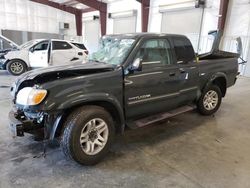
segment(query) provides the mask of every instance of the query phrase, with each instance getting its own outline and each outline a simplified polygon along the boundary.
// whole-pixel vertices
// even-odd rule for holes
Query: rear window
[[[53,46],[53,50],[61,50],[70,49],[73,47],[71,45],[66,42],[62,41],[54,41],[52,42]]]
[[[80,49],[85,50],[87,50],[85,46],[83,45],[85,44],[75,43],[71,43]]]
[[[194,59],[195,57],[194,51],[191,43],[187,38],[183,37],[174,37],[173,39],[175,52],[176,54],[177,61],[189,61]]]

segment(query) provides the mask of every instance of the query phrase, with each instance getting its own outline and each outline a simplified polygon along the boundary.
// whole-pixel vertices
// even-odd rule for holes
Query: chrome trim
[[[180,93],[191,91],[199,88],[197,87],[192,87],[188,88],[182,89],[181,88]]]
[[[181,93],[178,92],[173,93],[164,95],[161,95],[149,98],[139,100],[135,101],[128,102],[129,105],[134,104],[146,102],[159,99],[164,98],[172,97],[177,96]]]
[[[177,61],[177,64],[181,64],[185,62],[183,61]]]
[[[159,99],[173,97],[178,96],[183,93],[193,90],[198,89],[198,87],[189,87],[191,88],[186,88],[179,91],[181,92],[176,92],[168,94],[162,95],[157,96],[144,99],[142,99],[134,101],[128,102],[128,105],[136,104],[140,103],[147,102]]]
[[[132,78],[133,78],[145,76],[157,74],[161,74],[164,72],[160,71],[158,72],[154,72],[142,74],[130,76],[127,77]]]
[[[155,64],[160,64],[162,62],[160,61],[152,61],[150,62],[142,62],[142,65]]]
[[[133,84],[133,81],[125,79],[124,81],[125,85],[126,87],[126,85],[130,85]]]

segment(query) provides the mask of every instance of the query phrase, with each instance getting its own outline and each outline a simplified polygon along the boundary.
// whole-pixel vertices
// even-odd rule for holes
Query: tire
[[[215,85],[210,85],[212,86],[208,86],[203,92],[198,102],[197,107],[198,110],[200,114],[205,115],[211,115],[215,113],[219,108],[221,104],[222,96],[222,95],[221,91],[219,87]],[[217,103],[216,101],[217,98]]]
[[[15,76],[21,75],[22,74],[27,71],[27,65],[21,60],[14,59],[16,60],[11,60],[8,62],[6,67],[7,67],[8,72]]]
[[[114,124],[111,116],[104,108],[96,106],[85,106],[79,108],[71,113],[67,119],[64,125],[64,130],[62,135],[61,144],[62,149],[67,158],[72,159],[79,163],[83,165],[93,165],[101,161],[105,157],[108,152],[113,141],[114,135],[115,133]],[[98,126],[103,128],[98,129]],[[101,129],[105,131],[101,132]],[[101,135],[102,139],[99,139]],[[91,146],[93,146],[93,150]]]

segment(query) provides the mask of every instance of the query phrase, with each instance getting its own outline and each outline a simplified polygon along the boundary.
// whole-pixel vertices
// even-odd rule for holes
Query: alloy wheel
[[[18,62],[13,62],[12,64],[11,62],[10,69],[13,73],[18,74],[22,73],[22,72],[24,68],[22,63]]]
[[[210,90],[205,94],[203,101],[203,104],[205,109],[210,111],[216,108],[216,107],[218,103],[218,95],[216,91]]]
[[[108,138],[109,132],[108,127],[105,121],[99,118],[95,118],[93,119],[92,119],[85,124],[81,132],[80,138],[80,142],[82,150],[88,155],[94,155],[100,152],[105,146],[108,140]]]

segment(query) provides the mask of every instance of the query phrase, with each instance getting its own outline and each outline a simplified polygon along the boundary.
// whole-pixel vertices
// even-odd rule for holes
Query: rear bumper
[[[9,124],[10,130],[13,136],[17,136],[21,137],[24,136],[24,132],[29,132],[40,128],[39,126],[33,123],[33,121],[29,120],[21,119],[23,118],[16,113],[17,112],[11,111],[9,113]]]

